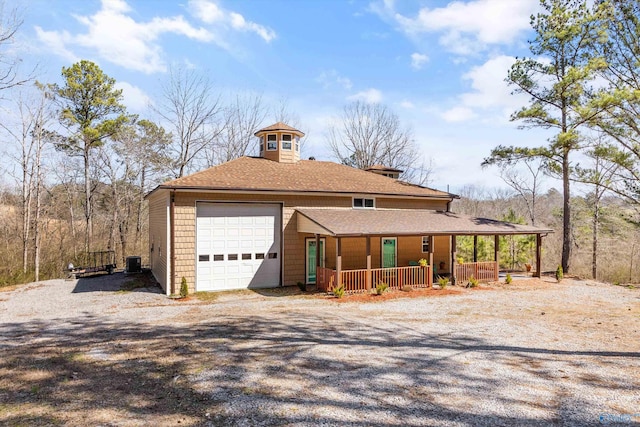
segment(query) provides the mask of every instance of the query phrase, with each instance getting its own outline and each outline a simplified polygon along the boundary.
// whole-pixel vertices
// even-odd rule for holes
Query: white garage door
[[[197,203],[197,268],[196,289],[200,291],[251,288],[275,287],[280,285],[281,248],[281,205],[263,204]]]

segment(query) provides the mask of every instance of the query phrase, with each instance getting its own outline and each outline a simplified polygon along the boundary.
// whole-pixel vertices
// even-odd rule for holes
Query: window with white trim
[[[374,209],[375,207],[375,199],[371,198],[353,198],[353,208],[370,209]]]
[[[268,134],[267,137],[267,150],[269,151],[273,151],[277,150],[277,135],[275,134]]]
[[[297,135],[295,138],[295,151],[299,152],[300,150],[300,139]]]
[[[283,134],[282,137],[282,149],[285,150],[291,150],[292,148],[292,135],[288,134]]]
[[[429,253],[431,248],[430,247],[430,236],[422,236],[422,253]]]

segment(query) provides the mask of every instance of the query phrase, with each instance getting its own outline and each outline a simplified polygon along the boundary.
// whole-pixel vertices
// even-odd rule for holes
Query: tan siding
[[[352,207],[352,196],[304,196],[232,194],[189,193],[177,192],[175,202],[175,214],[176,226],[175,241],[176,269],[174,276],[177,286],[184,275],[192,292],[195,288],[195,257],[196,213],[195,209],[197,201],[222,201],[283,203],[283,285],[292,285],[305,280],[305,237],[315,237],[311,234],[305,234],[297,232],[297,217],[294,213],[296,207]],[[366,268],[365,238],[343,238],[343,268],[347,269]],[[400,236],[399,241],[398,265],[408,265],[408,261],[421,259],[421,238]],[[446,203],[424,201],[419,203],[412,200],[392,199],[377,199],[378,207],[421,208],[446,208]],[[441,259],[448,263],[449,237],[436,237],[436,260]],[[371,237],[372,268],[380,268],[380,237]],[[335,268],[335,240],[327,237],[326,260],[327,267]]]
[[[166,293],[167,287],[167,269],[169,253],[167,230],[168,220],[167,216],[169,195],[168,192],[159,191],[149,197],[148,203],[149,209],[149,235],[150,253],[149,257],[152,273]]]
[[[440,210],[444,211],[447,207],[447,200],[441,200],[408,199],[396,198],[386,198],[378,197],[376,200],[376,208],[395,209],[417,209]]]

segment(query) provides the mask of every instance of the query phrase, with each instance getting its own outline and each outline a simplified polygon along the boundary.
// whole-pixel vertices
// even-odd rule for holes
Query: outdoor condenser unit
[[[141,257],[139,256],[130,256],[126,258],[126,272],[129,273],[136,273],[141,272]]]

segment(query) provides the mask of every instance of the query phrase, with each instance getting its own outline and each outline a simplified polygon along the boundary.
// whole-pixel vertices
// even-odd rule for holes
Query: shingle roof
[[[263,132],[272,131],[288,131],[294,133],[299,134],[300,137],[304,136],[304,133],[282,122],[278,122],[276,123],[261,129],[257,131],[254,135],[257,136],[261,133]]]
[[[342,208],[322,209],[310,209],[302,208],[296,210],[313,223],[325,229],[327,235],[338,236],[387,235],[447,235],[451,234],[464,235],[495,235],[553,233],[553,229],[511,223],[483,218],[476,218],[460,214],[449,212],[426,210],[392,209],[346,209]],[[315,232],[315,230],[306,230],[299,220],[298,232]]]
[[[162,184],[157,188],[182,189],[274,191],[295,192],[321,192],[350,193],[380,195],[395,195],[443,198],[453,198],[458,197],[446,192],[406,183],[391,178],[332,162],[309,160],[301,160],[295,163],[280,163],[259,157],[242,157],[226,163],[180,178]]]

